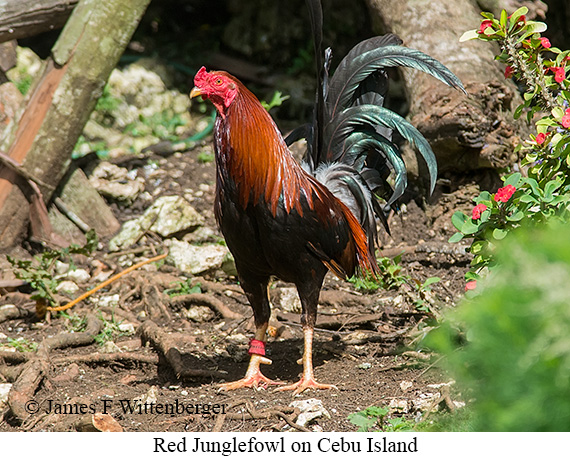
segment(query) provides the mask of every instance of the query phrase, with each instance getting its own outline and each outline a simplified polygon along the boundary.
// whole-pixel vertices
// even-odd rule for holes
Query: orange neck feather
[[[309,207],[313,207],[313,191],[311,183],[288,149],[280,132],[273,120],[254,95],[238,81],[239,92],[231,105],[222,114],[221,127],[226,143],[220,145],[219,152],[226,155],[223,161],[229,173],[234,179],[238,188],[240,204],[245,210],[249,202],[256,203],[262,198],[270,205],[273,215],[275,215],[281,198],[286,212],[294,208],[302,215],[300,197],[303,192]]]

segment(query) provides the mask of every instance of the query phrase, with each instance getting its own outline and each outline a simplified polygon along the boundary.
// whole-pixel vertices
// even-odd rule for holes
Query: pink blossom
[[[496,194],[494,196],[494,200],[498,202],[506,202],[509,200],[516,190],[515,186],[509,185],[506,186],[501,188],[497,190]]]
[[[544,37],[541,37],[540,40],[543,47],[548,49],[549,48],[551,47],[551,44],[548,38]]]
[[[538,133],[536,136],[535,140],[538,145],[542,145],[546,139],[547,137],[547,135],[543,133]]]
[[[549,67],[549,70],[552,71],[555,75],[554,77],[556,82],[561,83],[564,81],[566,74],[565,67],[561,66],[560,67],[556,67],[552,66],[554,67]]]
[[[479,34],[483,34],[486,28],[492,26],[492,21],[487,19],[481,22],[479,31],[478,32]]]
[[[472,211],[472,218],[473,220],[477,220],[480,219],[482,212],[486,210],[487,208],[488,207],[484,204],[479,204],[475,206]]]
[[[465,286],[465,291],[473,290],[476,288],[477,282],[476,280],[470,280],[472,281],[468,281]]]
[[[564,128],[570,128],[570,108],[568,109],[566,109],[565,113],[562,118],[561,123]]]

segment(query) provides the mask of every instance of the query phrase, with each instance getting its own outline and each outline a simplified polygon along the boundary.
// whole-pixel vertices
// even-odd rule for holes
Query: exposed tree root
[[[272,417],[277,417],[283,419],[288,425],[297,430],[305,432],[309,432],[312,431],[303,426],[296,424],[295,420],[299,414],[298,410],[291,408],[270,408],[262,410],[255,409],[250,401],[244,400],[239,400],[227,406],[228,410],[237,406],[245,405],[246,412],[221,414],[217,416],[213,431],[214,432],[218,432],[222,431],[223,426],[226,420],[266,420]]]
[[[171,298],[171,303],[175,305],[178,304],[191,305],[206,306],[218,313],[225,319],[243,319],[244,316],[229,309],[222,301],[215,297],[207,294],[198,293],[196,294],[191,294],[176,296]]]
[[[146,320],[139,328],[137,332],[142,340],[143,346],[147,342],[163,356],[174,371],[178,378],[199,377],[209,377],[220,378],[224,375],[217,371],[189,368],[184,360],[184,356],[177,348],[177,343],[173,336],[163,331],[152,320]]]
[[[59,349],[90,344],[93,342],[94,338],[100,331],[102,327],[102,322],[93,314],[87,315],[87,323],[85,331],[80,333],[63,333],[43,340],[40,344],[36,353],[32,355],[23,367],[22,371],[14,383],[8,397],[8,404],[11,413],[15,420],[21,423],[30,417],[29,402],[48,371],[50,366],[49,357],[49,352],[53,349]]]

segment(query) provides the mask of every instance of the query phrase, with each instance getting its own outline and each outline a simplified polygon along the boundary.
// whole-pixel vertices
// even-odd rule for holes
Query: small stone
[[[118,328],[121,332],[126,333],[130,335],[135,333],[135,329],[133,324],[128,322],[123,322],[118,325]]]
[[[195,322],[207,322],[213,320],[215,317],[215,313],[209,308],[205,306],[193,306],[188,309],[184,309],[183,313],[186,318]]]
[[[358,365],[357,368],[365,370],[370,369],[372,366],[372,364],[368,362],[365,362]]]
[[[116,306],[119,304],[120,299],[120,295],[118,294],[114,294],[112,295],[102,296],[100,297],[98,302],[99,306],[109,307]]]
[[[403,399],[397,399],[395,398],[390,401],[389,408],[392,410],[396,410],[400,412],[407,413],[409,409],[408,402],[407,400]]]
[[[82,284],[88,282],[90,279],[90,275],[88,271],[84,269],[79,269],[71,270],[67,273],[67,278],[72,281],[73,281],[77,284]]]
[[[55,263],[55,271],[56,275],[64,275],[69,272],[70,266],[69,264],[57,260]]]
[[[401,390],[405,392],[411,388],[413,387],[413,382],[405,380],[400,382],[400,386]]]
[[[79,287],[75,282],[71,281],[61,281],[56,288],[57,293],[58,292],[65,293],[70,295],[76,293],[79,289]]]
[[[115,353],[120,353],[122,352],[120,348],[112,341],[107,341],[100,347],[99,352],[102,353],[108,353],[106,354]]]
[[[317,418],[322,417],[331,418],[330,414],[324,407],[321,400],[315,398],[311,398],[311,399],[292,401],[289,406],[293,408],[298,408],[300,412],[299,416],[297,417],[296,424],[302,426],[304,426]]]
[[[274,301],[275,305],[279,306],[283,311],[287,312],[300,314],[302,310],[302,306],[296,288],[292,287],[284,287],[276,289],[274,296]]]
[[[194,275],[221,268],[223,264],[230,255],[229,251],[226,246],[218,245],[195,246],[185,242],[174,239],[171,241],[169,253],[167,261],[175,266],[185,274]]]
[[[0,385],[0,410],[4,408],[4,407],[7,403],[8,399],[8,396],[12,386],[12,384],[4,383]]]

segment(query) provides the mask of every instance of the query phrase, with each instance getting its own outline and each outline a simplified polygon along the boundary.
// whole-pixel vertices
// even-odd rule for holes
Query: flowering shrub
[[[523,6],[509,16],[504,9],[497,20],[492,13],[482,13],[483,19],[478,30],[468,31],[461,37],[462,41],[473,39],[497,42],[502,50],[496,59],[506,64],[504,75],[508,78],[515,78],[524,88],[523,103],[514,110],[514,117],[518,118],[525,112],[528,122],[535,122],[536,132],[516,147],[515,151],[525,154],[521,166],[522,173],[516,172],[504,177],[504,186],[493,195],[485,191],[474,199],[475,204],[470,217],[460,212],[453,214],[452,221],[458,232],[449,239],[453,243],[465,238],[473,238],[470,250],[474,255],[470,271],[466,275],[466,280],[477,280],[481,273],[493,265],[496,242],[504,238],[512,230],[524,224],[542,223],[553,218],[568,220],[570,199],[570,80],[566,77],[570,51],[563,51],[553,46],[547,38],[539,35],[546,30],[546,24],[526,20],[527,8]]]

